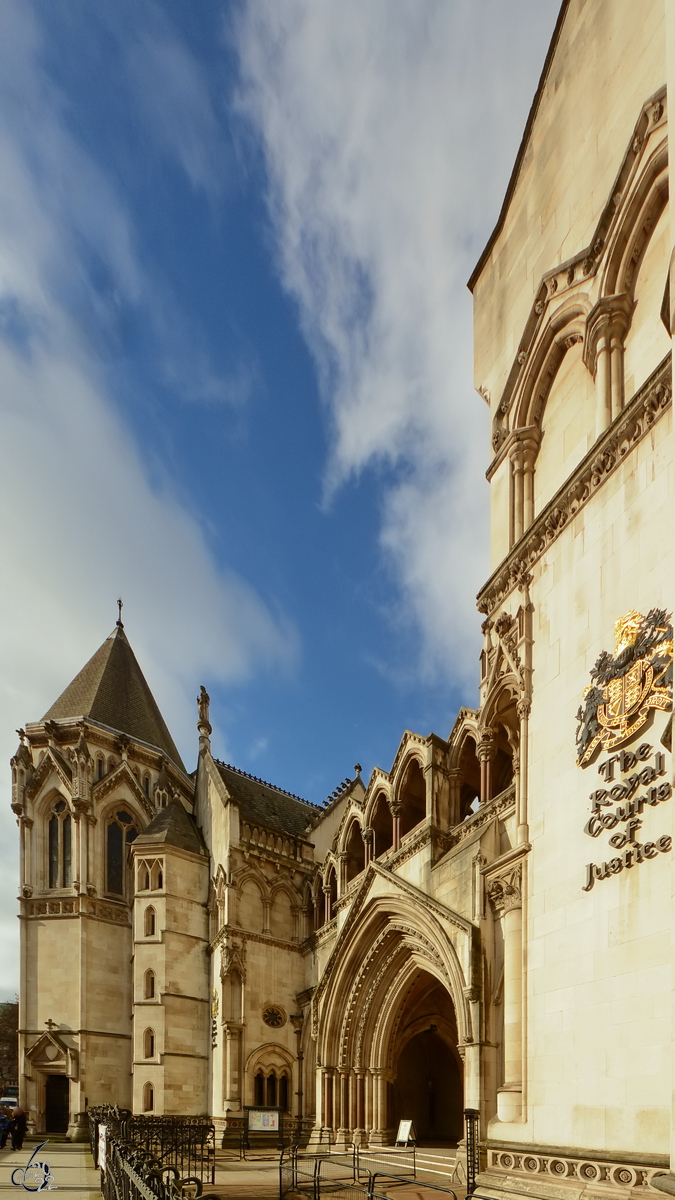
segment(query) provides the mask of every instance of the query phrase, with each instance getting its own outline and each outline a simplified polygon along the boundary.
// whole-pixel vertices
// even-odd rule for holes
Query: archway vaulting
[[[473,975],[480,960],[475,945],[476,930],[470,922],[380,865],[371,862],[313,998],[313,1033],[317,1040],[317,1058],[319,1066],[393,1071],[400,1024],[406,1009],[406,1001],[422,971],[446,988],[455,1010],[458,1052],[478,1039],[476,1020],[478,987]]]

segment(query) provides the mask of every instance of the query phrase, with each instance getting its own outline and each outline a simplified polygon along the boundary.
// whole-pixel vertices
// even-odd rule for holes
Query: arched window
[[[393,824],[391,811],[385,793],[380,793],[374,808],[371,823],[374,832],[373,857],[378,858],[391,848],[393,843]]]
[[[161,862],[155,862],[152,869],[151,881],[152,881],[152,890],[161,890],[163,887],[163,871]]]
[[[324,892],[328,897],[328,902],[326,910],[326,920],[330,921],[335,914],[335,904],[337,900],[337,876],[334,867],[330,865],[326,882],[327,885]]]
[[[459,820],[463,821],[472,815],[479,808],[481,781],[480,766],[477,754],[475,737],[467,736],[462,746],[459,762],[461,772]]]
[[[120,809],[113,814],[109,821],[106,834],[107,844],[107,891],[116,895],[123,896],[125,892],[125,867],[127,860],[127,849],[139,834],[135,822],[135,818],[124,809]]]
[[[150,1113],[154,1111],[154,1087],[149,1081],[144,1085],[143,1092],[143,1111]]]
[[[256,1074],[254,1080],[254,1105],[261,1106],[265,1104],[264,1092],[264,1078],[262,1070],[259,1070]]]
[[[149,1028],[145,1030],[143,1038],[143,1050],[145,1058],[153,1058],[155,1054],[155,1035],[152,1029]]]
[[[283,1111],[287,1111],[289,1106],[289,1082],[287,1074],[283,1073],[280,1078],[279,1083],[279,1106]]]
[[[102,779],[104,772],[104,760],[100,755],[97,759],[97,780]]]
[[[145,974],[144,983],[144,999],[155,999],[155,975],[153,970],[149,969]]]
[[[401,838],[408,833],[426,817],[426,783],[422,769],[417,759],[412,759],[405,774],[400,797],[402,804],[400,831]]]
[[[53,805],[49,819],[48,830],[49,888],[57,888],[70,886],[72,881],[71,862],[71,817],[65,801],[60,799]]]
[[[365,869],[365,848],[360,826],[358,820],[353,820],[345,848],[347,853],[346,870],[346,877],[348,884]]]
[[[267,1106],[276,1106],[277,1102],[277,1080],[276,1075],[273,1071],[267,1076],[266,1087],[266,1102]]]
[[[147,906],[144,913],[144,933],[146,937],[154,936],[156,932],[156,916],[155,909],[151,906]]]

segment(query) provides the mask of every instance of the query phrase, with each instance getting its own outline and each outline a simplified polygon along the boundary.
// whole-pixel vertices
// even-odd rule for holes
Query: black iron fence
[[[203,1195],[204,1183],[213,1185],[215,1181],[215,1131],[213,1125],[202,1118],[134,1117],[127,1111],[113,1106],[103,1106],[89,1110],[90,1140],[94,1162],[102,1172],[101,1187],[105,1200],[174,1200],[178,1197],[193,1199]],[[101,1140],[100,1127],[105,1126],[105,1137]]]

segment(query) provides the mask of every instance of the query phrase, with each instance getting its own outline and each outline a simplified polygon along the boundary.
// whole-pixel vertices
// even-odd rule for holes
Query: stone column
[[[337,1138],[339,1142],[347,1144],[348,1138],[349,1116],[349,1069],[342,1067],[336,1072],[335,1105],[335,1118],[334,1123],[337,1128]]]
[[[524,532],[523,480],[524,462],[523,448],[520,443],[516,442],[510,453],[512,480],[512,519],[513,523],[512,534],[512,545],[516,544]]]
[[[327,1129],[333,1129],[333,1074],[331,1068],[323,1068],[323,1075],[322,1118],[322,1126]]]
[[[400,849],[400,816],[402,808],[402,804],[398,801],[389,801],[389,806],[392,814],[393,832],[393,840],[392,847],[394,851]]]
[[[503,877],[493,882],[490,888],[490,901],[502,921],[504,956],[503,1043],[504,1077],[503,1084],[498,1090],[498,1120],[509,1122],[520,1120],[522,1112],[523,1066],[522,973],[522,864],[518,863]]]
[[[373,1124],[371,1141],[380,1144],[385,1143],[388,1126],[387,1083],[388,1079],[388,1071],[383,1068],[376,1068],[372,1070],[373,1080]]]
[[[483,729],[477,747],[478,756],[480,765],[480,804],[484,805],[492,799],[492,763],[495,753],[494,734],[492,729]]]
[[[533,433],[523,439],[523,533],[530,527],[534,519],[534,479],[535,465],[539,444],[538,439]]]
[[[608,321],[606,316],[599,327],[596,348],[596,438],[611,424],[611,376],[610,341],[608,331]]]
[[[303,1117],[303,1074],[304,1054],[302,1048],[302,1035],[304,1019],[303,1012],[291,1015],[290,1018],[297,1040],[297,1050],[296,1054],[297,1068],[297,1117],[300,1122]]]
[[[225,1101],[238,1106],[240,1101],[239,1068],[240,1030],[238,1026],[227,1023],[224,1027],[226,1036],[225,1057]]]
[[[330,883],[328,883],[323,885],[324,899],[324,923],[328,923],[331,919],[331,892]]]
[[[631,321],[633,304],[626,292],[614,295],[602,297],[593,308],[586,321],[586,332],[583,355],[584,362],[596,380],[596,437],[600,436],[621,411],[624,403],[623,348],[625,337]]]
[[[362,834],[364,845],[364,856],[365,866],[367,867],[372,860],[373,854],[373,848],[374,830],[368,826],[363,829]]]
[[[524,698],[517,703],[517,712],[519,719],[519,740],[517,754],[517,760],[514,752],[514,774],[516,782],[516,793],[517,811],[516,815],[517,829],[517,839],[519,846],[529,842],[528,793],[528,752],[530,699]]]
[[[369,1133],[374,1129],[374,1099],[373,1078],[371,1070],[367,1070],[365,1076],[364,1098],[365,1102],[365,1114],[364,1119],[366,1132]]]
[[[358,1105],[358,1077],[352,1068],[349,1075],[349,1128],[352,1133],[352,1136],[358,1125],[358,1115],[357,1111]]]
[[[459,823],[461,818],[461,796],[462,772],[459,767],[449,768],[448,774],[449,786],[449,824],[451,827]]]
[[[354,1077],[355,1089],[355,1107],[354,1128],[360,1135],[359,1141],[364,1141],[366,1126],[366,1071],[362,1068],[356,1068]]]

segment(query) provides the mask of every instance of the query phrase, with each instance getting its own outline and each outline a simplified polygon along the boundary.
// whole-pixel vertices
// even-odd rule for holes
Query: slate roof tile
[[[242,816],[250,820],[295,836],[302,834],[323,810],[317,806],[262,780],[256,778],[228,764],[215,760],[219,772],[233,800],[239,805]]]
[[[43,720],[86,717],[162,750],[172,762],[185,772],[184,765],[127,638],[122,625],[118,624],[115,629],[45,714]]]

